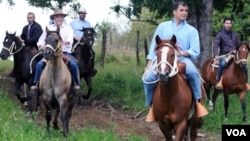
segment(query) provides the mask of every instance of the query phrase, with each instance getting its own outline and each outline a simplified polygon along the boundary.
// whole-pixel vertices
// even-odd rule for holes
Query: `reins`
[[[17,53],[22,50],[23,47],[25,46],[24,43],[22,43],[20,48],[15,52],[13,52],[13,51],[16,46],[16,45],[15,41],[13,41],[10,47],[11,48],[3,47],[2,48],[8,51],[10,55],[13,55]]]

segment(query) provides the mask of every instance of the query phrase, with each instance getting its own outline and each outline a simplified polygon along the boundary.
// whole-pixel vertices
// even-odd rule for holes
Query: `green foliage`
[[[1,63],[0,67],[1,65],[0,70],[0,74],[5,74],[10,70],[13,68],[13,61],[9,60],[0,60],[0,65]]]

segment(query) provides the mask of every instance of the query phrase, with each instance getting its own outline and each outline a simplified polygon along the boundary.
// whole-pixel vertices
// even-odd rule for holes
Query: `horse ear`
[[[160,44],[161,42],[161,37],[160,39],[159,35],[156,35],[155,39],[157,44]]]
[[[175,45],[176,41],[176,36],[174,34],[171,39],[171,40]]]
[[[6,29],[6,35],[8,35],[8,31]]]

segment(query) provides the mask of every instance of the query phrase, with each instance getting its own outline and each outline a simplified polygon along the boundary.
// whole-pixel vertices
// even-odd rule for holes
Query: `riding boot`
[[[217,84],[216,84],[215,88],[219,90],[223,90],[222,80],[222,76],[221,78]]]
[[[246,90],[249,91],[250,90],[250,86],[247,82],[246,84]]]
[[[200,102],[196,101],[196,114],[197,118],[199,118],[204,116],[208,114],[208,111],[207,110]]]
[[[152,122],[156,121],[155,116],[153,110],[153,106],[151,106],[149,110],[149,112],[147,116],[145,121],[148,122]]]

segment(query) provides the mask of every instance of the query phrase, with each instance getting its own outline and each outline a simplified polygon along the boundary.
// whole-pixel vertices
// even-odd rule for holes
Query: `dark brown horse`
[[[47,28],[47,36],[45,40],[45,49],[43,53],[45,59],[48,60],[46,66],[43,71],[39,83],[39,90],[43,97],[44,104],[46,108],[46,113],[47,129],[49,132],[51,117],[51,112],[54,108],[56,111],[55,117],[53,123],[54,129],[58,129],[57,118],[60,112],[60,117],[62,122],[63,128],[63,134],[66,138],[68,130],[69,121],[71,117],[71,113],[74,105],[74,98],[71,74],[67,66],[64,62],[62,58],[63,53],[61,43],[62,45],[62,40],[59,33],[60,28],[58,26],[57,31],[49,31]]]
[[[18,37],[16,37],[15,33],[8,33],[6,30],[6,35],[3,42],[3,47],[0,55],[1,59],[5,60],[9,57],[13,55],[14,67],[15,88],[15,94],[16,96],[20,101],[22,103],[28,100],[29,102],[29,113],[33,111],[33,107],[32,106],[34,101],[32,103],[32,99],[35,100],[35,110],[40,105],[38,100],[39,96],[37,94],[37,97],[29,95],[29,90],[32,83],[35,70],[35,68],[37,61],[36,59],[32,59],[35,55],[32,50],[31,48],[27,47],[20,41]],[[24,96],[24,97],[21,96],[23,90]]]
[[[87,95],[86,95],[81,96],[85,99],[89,99],[89,97],[92,91],[92,76],[93,78],[92,71],[94,63],[94,59],[95,55],[93,50],[92,47],[94,43],[95,36],[95,32],[94,28],[83,28],[82,30],[84,34],[84,35],[80,41],[75,44],[72,50],[73,54],[74,57],[78,60],[78,64],[80,72],[80,78],[84,78],[85,81],[87,85],[88,89]],[[81,101],[81,97],[78,97],[78,105],[82,105]]]
[[[176,42],[176,37],[174,36],[169,40],[161,40],[159,36],[156,36],[156,41],[157,45],[156,49],[157,61],[157,66],[155,69],[156,73],[158,76],[159,80],[154,93],[153,102],[153,108],[154,114],[159,124],[160,129],[164,135],[167,141],[172,141],[173,129],[175,133],[175,140],[180,141],[184,140],[188,140],[188,128],[190,128],[190,137],[192,141],[196,140],[197,134],[197,130],[201,125],[201,118],[197,118],[195,110],[191,110],[195,107],[194,99],[193,99],[191,87],[189,86],[188,82],[183,75],[183,71],[180,71],[178,65],[182,66],[181,70],[185,70],[185,64],[177,62],[177,55],[176,53],[178,49],[175,44]]]
[[[228,99],[230,94],[234,94],[236,93],[239,97],[241,103],[243,114],[243,121],[247,121],[246,106],[245,98],[246,92],[246,84],[247,82],[245,73],[243,67],[248,64],[247,63],[247,59],[249,51],[249,47],[248,44],[244,43],[237,47],[236,53],[233,58],[229,63],[228,61],[228,66],[224,71],[222,78],[223,91],[224,101],[225,116],[227,117],[228,112],[227,111],[229,104],[229,103]],[[216,84],[217,67],[213,67],[212,64],[214,64],[214,58],[209,58],[204,64],[202,68],[202,76],[205,82],[204,85],[205,88],[208,96],[209,103],[211,110],[215,110],[215,103],[218,95],[220,91],[216,89],[215,88],[212,96],[212,100],[211,101],[210,92],[211,88],[215,86]],[[227,54],[230,55],[232,54]]]

